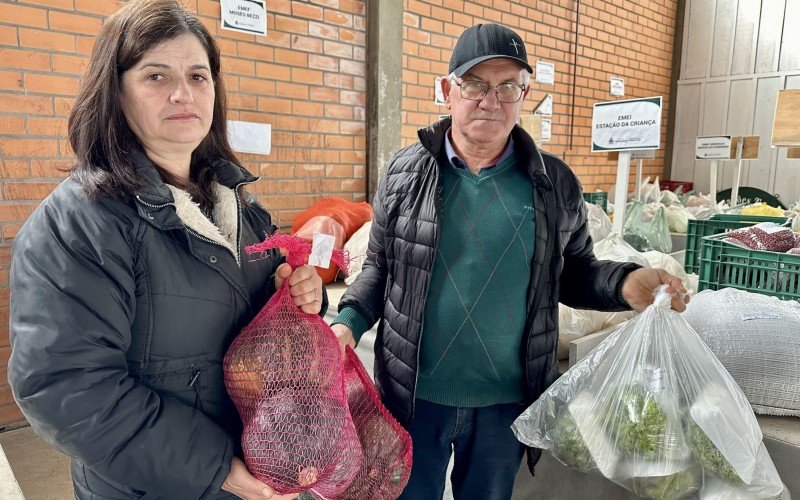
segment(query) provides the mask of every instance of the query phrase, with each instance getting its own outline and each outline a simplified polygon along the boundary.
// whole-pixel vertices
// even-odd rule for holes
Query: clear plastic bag
[[[600,241],[610,234],[612,226],[612,224],[608,216],[602,208],[597,205],[585,201],[587,210],[587,220],[588,228],[591,238],[595,243]]]
[[[648,176],[641,185],[639,193],[639,200],[644,203],[656,203],[660,201],[661,197],[661,189],[659,183],[659,177],[656,177],[652,185],[650,182],[650,177]]]
[[[745,396],[728,373],[686,321],[670,308],[670,297],[662,288],[657,291],[654,304],[624,325],[560,378],[516,420],[512,427],[517,438],[526,445],[548,450],[561,462],[576,469],[601,475],[645,498],[665,499],[686,498],[790,498],[764,446],[760,428]]]
[[[664,207],[660,206],[651,217],[640,202],[633,201],[628,208],[624,223],[623,238],[636,249],[641,252],[652,250],[656,250],[663,253],[670,253],[672,249],[672,243]]]
[[[696,218],[691,211],[685,207],[673,206],[667,206],[665,209],[669,230],[672,232],[684,234],[687,233],[688,227],[688,221]]]
[[[594,252],[596,257],[601,260],[610,260],[620,262],[632,262],[640,265],[644,267],[651,267],[645,257],[624,240],[617,233],[611,233],[601,241],[594,244]]]

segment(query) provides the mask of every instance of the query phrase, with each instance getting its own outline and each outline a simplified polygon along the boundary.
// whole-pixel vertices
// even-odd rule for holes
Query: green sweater
[[[534,217],[531,180],[512,155],[497,166],[476,175],[465,169],[447,165],[442,172],[443,198],[438,249],[427,296],[420,350],[420,361],[416,397],[443,405],[467,407],[480,407],[524,400],[524,374],[521,355],[521,343],[524,337],[526,302],[534,240]],[[344,308],[335,322],[349,325],[358,339],[369,326],[353,308]]]

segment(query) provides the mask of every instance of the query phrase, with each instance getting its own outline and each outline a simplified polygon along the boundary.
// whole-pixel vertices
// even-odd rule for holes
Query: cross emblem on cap
[[[512,38],[512,42],[509,44],[512,45],[515,49],[515,53],[518,54],[518,46],[521,46],[521,44],[518,44],[515,39]]]

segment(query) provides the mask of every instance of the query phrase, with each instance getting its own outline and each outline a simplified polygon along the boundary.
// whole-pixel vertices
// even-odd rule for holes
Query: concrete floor
[[[24,427],[14,430],[0,433],[0,445],[5,453],[17,482],[26,500],[66,500],[74,498],[69,468],[69,458],[52,447],[35,435],[30,427]]]

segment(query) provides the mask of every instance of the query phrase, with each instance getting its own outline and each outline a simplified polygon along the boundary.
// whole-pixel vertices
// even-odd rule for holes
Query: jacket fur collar
[[[188,192],[174,186],[166,184],[171,193],[174,200],[176,214],[180,218],[184,225],[201,235],[230,250],[237,259],[238,263],[237,240],[239,219],[238,214],[238,201],[233,189],[214,182],[213,189],[218,201],[213,208],[213,218],[216,224],[211,222],[202,212],[198,204],[194,202]]]

